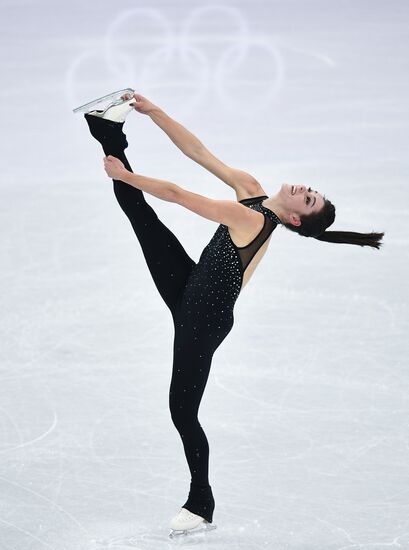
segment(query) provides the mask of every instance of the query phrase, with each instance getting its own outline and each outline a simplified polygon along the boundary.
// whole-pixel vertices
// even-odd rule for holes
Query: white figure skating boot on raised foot
[[[124,122],[126,117],[133,109],[133,104],[135,104],[135,100],[133,97],[134,90],[131,88],[127,88],[106,95],[78,107],[73,110],[74,113],[81,112],[101,117],[102,118],[116,122]],[[100,106],[100,111],[94,108]]]
[[[212,530],[216,529],[216,525],[211,524],[202,517],[195,514],[184,508],[181,508],[180,512],[171,520],[170,525],[171,531],[169,535],[170,539],[186,536],[193,534]]]

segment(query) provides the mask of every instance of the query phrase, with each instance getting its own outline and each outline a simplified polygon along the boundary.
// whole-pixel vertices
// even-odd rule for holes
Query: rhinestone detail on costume
[[[254,240],[245,247],[238,247],[233,243],[226,225],[220,224],[208,245],[204,248],[197,264],[191,272],[184,294],[184,299],[188,304],[190,298],[197,300],[198,295],[197,291],[200,286],[202,291],[199,295],[205,300],[209,306],[214,306],[217,300],[218,305],[223,304],[227,310],[232,310],[241,290],[245,270],[256,253],[281,221],[274,212],[260,204],[269,197],[265,196],[243,199],[240,203],[264,214],[265,218],[264,227]]]

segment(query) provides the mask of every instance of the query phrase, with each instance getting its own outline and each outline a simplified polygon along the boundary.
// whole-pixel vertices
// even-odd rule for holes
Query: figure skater
[[[174,325],[173,366],[169,395],[169,404],[172,421],[180,435],[191,476],[188,498],[170,524],[170,536],[214,528],[212,524],[215,502],[209,480],[209,448],[208,441],[198,418],[199,407],[208,378],[213,355],[233,327],[233,311],[236,300],[267,250],[274,229],[280,224],[300,235],[323,241],[373,247],[379,249],[384,233],[361,233],[345,231],[326,231],[335,220],[335,207],[326,197],[309,187],[284,183],[275,195],[269,197],[257,180],[248,173],[228,166],[213,156],[195,136],[142,95],[135,93],[126,93],[104,110],[89,110],[84,115],[92,135],[101,145],[105,154],[104,167],[108,176],[113,179],[113,190],[120,206],[128,218],[138,239],[149,270],[160,294],[172,315]],[[183,153],[204,167],[235,190],[237,200],[215,200],[186,190],[171,182],[134,174],[124,153],[128,145],[123,129],[125,118],[133,110],[149,116],[170,138]],[[146,199],[143,192],[184,207],[220,225],[196,264],[169,228],[164,225]],[[99,99],[86,105],[96,105]]]

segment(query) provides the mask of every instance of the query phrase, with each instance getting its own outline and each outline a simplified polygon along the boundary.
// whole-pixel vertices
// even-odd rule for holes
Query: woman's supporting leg
[[[187,341],[183,347],[181,339],[176,338],[175,343],[173,369],[169,395],[169,404],[172,420],[181,437],[187,462],[190,470],[191,479],[189,496],[183,507],[211,522],[213,515],[215,504],[209,480],[209,444],[205,433],[198,419],[199,406],[205,389],[210,369],[212,358],[211,354],[203,352],[199,355]]]
[[[114,192],[119,204],[129,220],[139,241],[147,264],[155,284],[161,296],[173,314],[177,303],[192,269],[196,264],[189,256],[175,235],[161,222],[153,209],[146,201],[142,191],[120,180],[113,180]],[[111,155],[120,159],[128,170],[132,170],[123,150],[129,146],[122,128],[124,123],[115,122],[92,115],[84,114],[92,135],[101,144],[106,156]]]
[[[232,313],[225,310],[223,303],[215,299],[213,303],[208,303],[208,292],[192,278],[189,279],[182,301],[175,317],[175,332],[173,348],[173,365],[169,396],[169,404],[172,420],[181,437],[191,476],[189,496],[183,507],[212,523],[215,502],[209,482],[209,443],[198,418],[199,407],[207,384],[214,353],[232,329],[234,321]]]

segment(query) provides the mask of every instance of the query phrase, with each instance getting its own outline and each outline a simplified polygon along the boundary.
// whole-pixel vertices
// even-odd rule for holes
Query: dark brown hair
[[[295,226],[289,223],[282,223],[285,227],[303,236],[312,237],[318,240],[329,242],[351,244],[362,246],[368,246],[379,249],[382,244],[380,241],[384,236],[383,232],[362,233],[346,231],[325,231],[331,225],[332,225],[335,219],[335,206],[329,200],[324,197],[324,205],[320,211],[307,215],[300,216],[301,225]]]

